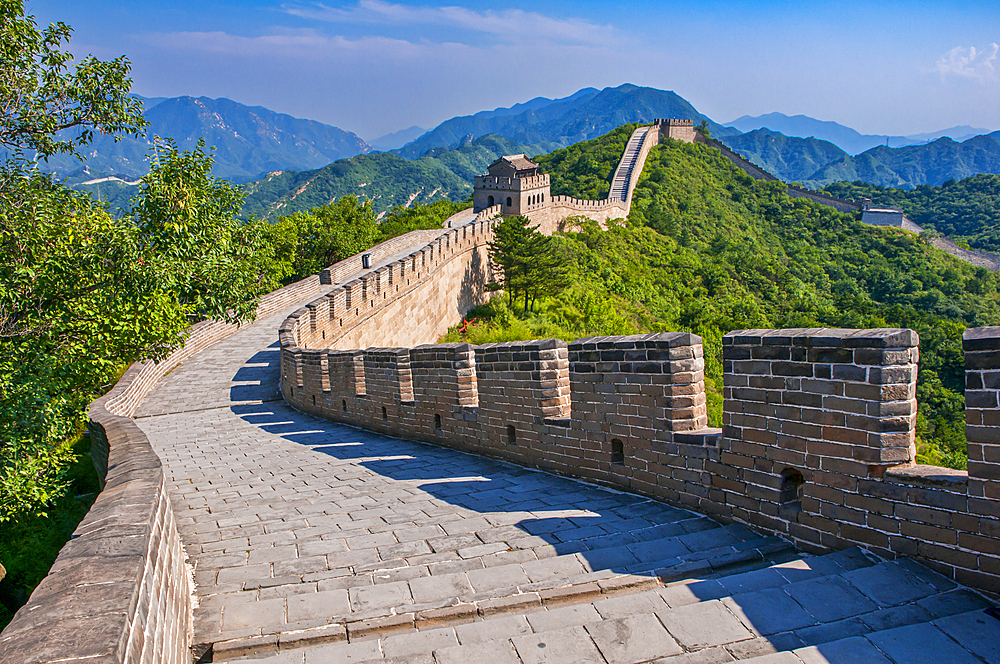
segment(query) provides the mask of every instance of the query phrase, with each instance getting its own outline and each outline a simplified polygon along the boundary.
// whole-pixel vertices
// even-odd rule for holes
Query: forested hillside
[[[735,151],[748,158],[754,163],[786,182],[801,182],[808,179],[818,170],[833,161],[848,155],[833,143],[813,138],[801,138],[791,137],[766,129],[759,129],[742,135],[725,137],[722,141]]]
[[[495,135],[488,135],[462,145],[455,149],[436,149],[413,161],[388,153],[362,155],[338,161],[315,171],[273,173],[263,180],[246,184],[247,199],[243,209],[244,217],[253,214],[270,219],[320,206],[347,195],[355,195],[371,201],[376,213],[382,213],[396,206],[445,200],[463,200],[471,196],[473,177],[485,172],[487,166],[500,155],[524,152],[530,153],[551,149],[552,145],[524,146]]]
[[[954,241],[967,244],[974,249],[996,252],[1000,251],[1000,175],[990,174],[980,174],[960,181],[950,180],[939,186],[922,185],[910,190],[877,186],[858,181],[852,183],[840,182],[829,185],[825,190],[839,197],[859,200],[863,197],[871,198],[875,204],[896,206],[904,211],[910,219],[926,229],[931,229],[947,236]]]
[[[805,179],[817,186],[821,186],[835,182],[860,180],[880,186],[911,188],[924,184],[939,185],[950,179],[960,179],[983,173],[1000,173],[1000,131],[990,134],[977,136],[960,143],[948,138],[941,138],[925,145],[916,145],[897,148],[877,147],[856,156],[846,155],[827,164]]]
[[[782,186],[754,181],[710,147],[671,141],[652,150],[635,194],[629,221],[604,231],[588,225],[583,232],[561,235],[557,242],[573,272],[573,285],[559,296],[541,303],[534,315],[508,311],[498,302],[476,314],[492,319],[472,328],[472,340],[557,336],[568,339],[595,334],[623,334],[644,331],[689,330],[704,337],[713,423],[721,422],[721,336],[734,329],[826,326],[837,327],[911,327],[921,335],[920,412],[918,428],[921,461],[960,467],[964,464],[963,358],[960,335],[966,326],[1000,324],[1000,298],[997,275],[958,261],[926,244],[920,237],[893,229],[868,227],[831,208],[786,196]],[[625,127],[597,140],[582,143],[540,159],[555,182],[574,183],[564,192],[581,197],[600,194],[600,175],[610,173],[620,155],[609,148],[630,131]]]

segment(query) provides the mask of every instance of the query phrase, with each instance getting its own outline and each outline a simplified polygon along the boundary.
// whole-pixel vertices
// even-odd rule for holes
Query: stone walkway
[[[983,611],[989,602],[914,563],[874,561],[857,550],[804,558],[778,540],[650,500],[434,446],[390,438],[306,416],[287,407],[277,394],[278,352],[274,337],[285,312],[245,328],[174,369],[140,407],[135,418],[164,462],[181,536],[194,567],[198,601],[194,642],[208,647],[215,660],[265,657],[270,664],[374,661],[426,663],[663,662],[690,664],[752,659],[759,664],[830,662],[1000,662],[1000,622]]]

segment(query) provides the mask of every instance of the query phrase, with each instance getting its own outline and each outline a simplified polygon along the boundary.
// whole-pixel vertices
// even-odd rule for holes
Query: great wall
[[[524,186],[492,173],[476,209],[453,216],[442,230],[403,235],[262,298],[256,322],[240,327],[211,322],[195,325],[184,347],[159,364],[136,364],[90,411],[90,432],[105,487],[46,578],[0,636],[0,662],[165,662],[266,660],[270,664],[339,662],[658,663],[1000,662],[1000,392],[1000,327],[965,331],[969,471],[961,472],[913,464],[919,340],[913,330],[740,330],[724,337],[724,427],[707,428],[701,339],[688,333],[486,344],[428,344],[485,297],[493,218],[521,211],[550,232],[564,215],[595,212],[601,222],[628,206],[648,149],[661,139],[659,124],[633,134],[605,202],[549,198],[547,177]],[[689,121],[666,126],[681,137],[694,139]]]

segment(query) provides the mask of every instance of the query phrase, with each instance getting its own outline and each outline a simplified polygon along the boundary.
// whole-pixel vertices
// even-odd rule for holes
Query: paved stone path
[[[759,664],[830,662],[1000,662],[1000,622],[983,611],[989,602],[914,563],[876,561],[855,550],[819,557],[802,557],[781,541],[653,501],[442,448],[378,435],[304,415],[287,407],[277,394],[278,354],[275,336],[285,312],[244,328],[173,370],[139,408],[136,418],[164,462],[181,536],[195,569],[198,601],[194,643],[214,645],[214,659],[266,658],[270,664],[345,662],[636,663],[653,661],[690,664],[752,659]]]

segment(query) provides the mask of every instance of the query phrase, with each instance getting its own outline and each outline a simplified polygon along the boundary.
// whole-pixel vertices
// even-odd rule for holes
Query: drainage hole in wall
[[[439,414],[435,414],[434,417],[434,426],[436,430],[441,430],[442,428],[442,424],[441,415]]]
[[[383,420],[387,420],[388,419],[387,414],[387,408],[383,406],[382,409],[382,418]]]
[[[312,395],[312,405],[316,406],[316,396],[314,395]]]
[[[346,400],[342,400],[342,410],[345,412],[347,412],[347,405]]]
[[[624,455],[624,446],[623,441],[614,438],[611,442],[611,464],[624,465],[625,456]]]
[[[507,425],[507,444],[512,445],[516,445],[516,431],[514,425]]]
[[[779,494],[779,503],[784,504],[792,503],[801,499],[802,495],[802,488],[804,484],[804,479],[802,474],[799,470],[792,468],[786,468],[781,473],[781,480]]]

